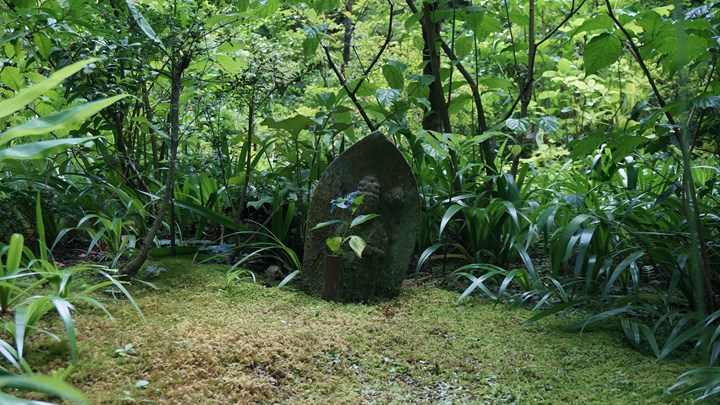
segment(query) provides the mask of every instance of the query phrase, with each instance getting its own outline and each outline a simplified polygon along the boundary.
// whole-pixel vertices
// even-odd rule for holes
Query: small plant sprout
[[[137,354],[136,350],[135,349],[132,344],[128,343],[129,344],[126,344],[122,347],[115,350],[115,356],[117,357],[136,356]]]
[[[341,225],[336,228],[342,234],[326,238],[326,244],[330,250],[331,254],[338,255],[343,245],[347,242],[358,258],[361,258],[366,245],[365,239],[357,235],[347,235],[348,231],[379,216],[377,213],[371,213],[354,216],[359,207],[360,207],[365,196],[361,191],[356,190],[343,197],[330,200],[331,208],[331,214],[337,210],[348,211],[355,217],[351,220],[343,219],[336,219],[318,223],[312,230],[320,229],[333,225]]]

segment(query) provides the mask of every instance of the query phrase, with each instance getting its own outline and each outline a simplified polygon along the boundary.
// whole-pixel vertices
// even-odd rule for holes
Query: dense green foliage
[[[63,323],[76,362],[71,310],[74,297],[104,308],[91,293],[99,288],[124,286],[104,270],[89,265],[63,268],[62,262],[85,258],[118,268],[125,279],[135,277],[147,257],[215,251],[233,262],[226,280],[252,279],[271,264],[270,276],[285,285],[299,273],[306,215],[312,189],[331,160],[363,135],[380,128],[401,149],[418,177],[424,213],[417,244],[416,278],[427,272],[444,284],[463,286],[458,302],[472,295],[535,308],[527,323],[580,308],[589,315],[570,327],[581,331],[601,321],[622,331],[631,345],[660,359],[694,350],[705,366],[684,375],[675,389],[701,399],[720,395],[717,361],[720,351],[720,147],[719,1],[498,1],[453,0],[397,3],[377,0],[240,1],[162,0],[24,0],[3,2],[0,11],[0,306],[15,315],[3,317],[5,336],[0,352],[18,376],[33,374],[23,357],[22,315],[35,322],[55,307]],[[108,276],[93,286],[74,285],[74,273],[90,269]]]

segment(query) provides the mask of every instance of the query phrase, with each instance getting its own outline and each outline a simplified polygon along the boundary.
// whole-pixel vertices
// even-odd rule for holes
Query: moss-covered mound
[[[658,393],[662,388],[672,384],[674,377],[693,365],[676,361],[659,362],[627,347],[620,335],[598,332],[574,334],[563,332],[563,318],[526,328],[518,324],[530,316],[530,312],[471,300],[460,306],[453,305],[456,294],[428,287],[405,288],[398,299],[373,306],[330,304],[297,292],[241,283],[225,287],[222,268],[169,260],[158,263],[168,270],[153,281],[159,290],[134,286],[132,290],[147,318],[143,321],[128,303],[110,305],[117,321],[110,321],[100,313],[85,308],[75,319],[80,342],[81,363],[69,379],[87,394],[93,404],[116,403],[190,404],[271,403],[607,403],[650,403],[670,401]],[[34,356],[53,356],[41,340],[34,347]],[[67,359],[56,358],[56,364],[64,364]]]

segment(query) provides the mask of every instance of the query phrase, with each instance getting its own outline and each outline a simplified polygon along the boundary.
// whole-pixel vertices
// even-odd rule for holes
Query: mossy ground
[[[275,403],[566,403],[650,403],[673,401],[658,392],[672,384],[676,375],[695,366],[691,363],[675,360],[659,362],[628,347],[621,335],[605,331],[570,333],[563,331],[568,319],[557,318],[527,327],[518,324],[531,316],[529,311],[471,299],[455,307],[457,294],[430,287],[405,288],[398,299],[375,305],[345,305],[328,303],[288,289],[280,290],[256,284],[238,283],[225,287],[223,266],[203,266],[180,260],[165,260],[157,263],[168,270],[153,281],[159,290],[134,285],[131,289],[145,315],[144,321],[126,301],[107,304],[117,320],[112,321],[93,308],[81,308],[75,318],[79,342],[80,363],[68,380],[85,392],[93,404],[117,403],[188,404]],[[67,363],[53,345],[39,338],[31,356],[50,356],[50,367]],[[140,380],[148,381],[146,387],[135,387]]]

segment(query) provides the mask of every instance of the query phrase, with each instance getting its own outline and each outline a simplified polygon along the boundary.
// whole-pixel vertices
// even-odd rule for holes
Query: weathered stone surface
[[[339,302],[367,302],[375,298],[392,298],[398,295],[413,251],[417,232],[419,227],[421,202],[415,178],[410,167],[398,149],[381,132],[374,132],[349,148],[331,163],[322,177],[312,197],[308,215],[301,288],[311,295],[319,296],[322,288],[323,257],[330,252],[324,241],[329,237],[355,234],[362,237],[367,244],[361,259],[357,258],[346,243],[341,250],[342,266],[340,278]],[[354,191],[359,191],[366,196],[355,214],[336,209],[331,211],[331,200],[345,196]],[[333,219],[351,220],[355,215],[377,213],[379,217],[348,230],[344,224],[313,230],[309,230],[319,223]]]

